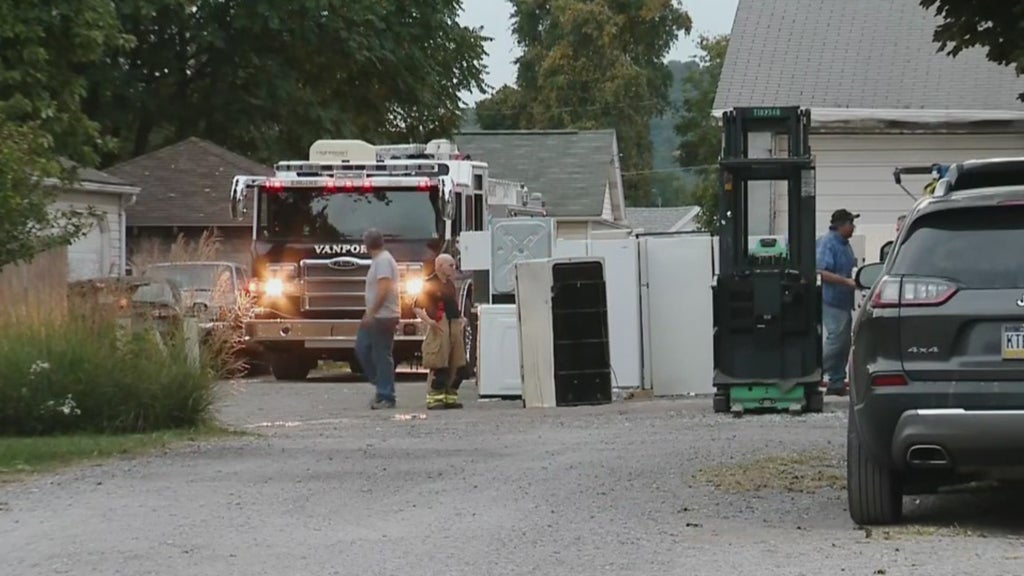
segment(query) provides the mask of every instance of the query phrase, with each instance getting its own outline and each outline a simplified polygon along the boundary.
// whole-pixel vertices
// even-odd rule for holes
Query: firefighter
[[[456,272],[456,263],[451,255],[442,253],[435,258],[433,272],[424,281],[423,286],[414,306],[414,311],[418,318],[427,325],[427,332],[422,347],[422,365],[430,371],[428,381],[427,406],[428,410],[463,408],[458,398],[458,392],[463,376],[463,368],[466,364],[463,336],[464,322],[457,300],[458,291],[453,280]]]

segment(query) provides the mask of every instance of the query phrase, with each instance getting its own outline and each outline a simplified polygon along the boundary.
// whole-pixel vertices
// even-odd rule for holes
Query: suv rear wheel
[[[902,515],[902,486],[899,478],[893,470],[881,467],[872,461],[861,443],[851,405],[848,423],[847,454],[847,478],[848,508],[851,519],[859,525],[885,525],[898,523]]]

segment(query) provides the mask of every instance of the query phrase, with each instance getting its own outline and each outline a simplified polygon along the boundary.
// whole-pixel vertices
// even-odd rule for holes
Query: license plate
[[[1024,325],[1004,325],[1002,332],[1002,358],[1005,360],[1024,360]]]

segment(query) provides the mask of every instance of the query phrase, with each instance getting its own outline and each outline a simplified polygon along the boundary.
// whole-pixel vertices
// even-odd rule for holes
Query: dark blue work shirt
[[[816,255],[818,271],[827,271],[845,278],[851,278],[853,269],[856,265],[856,257],[848,239],[844,238],[836,231],[831,231],[818,242]],[[846,310],[853,310],[855,301],[855,288],[841,286],[822,280],[822,297],[824,305]]]

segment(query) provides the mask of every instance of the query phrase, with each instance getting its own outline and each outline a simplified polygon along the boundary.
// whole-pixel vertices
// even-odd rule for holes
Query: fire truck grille
[[[368,261],[345,260],[344,266],[331,266],[328,260],[306,260],[301,262],[301,273],[303,281],[302,310],[364,310],[364,301],[365,278],[368,268]]]

